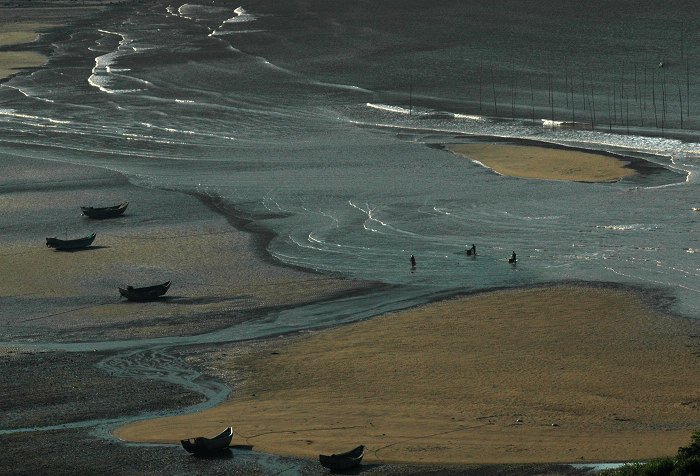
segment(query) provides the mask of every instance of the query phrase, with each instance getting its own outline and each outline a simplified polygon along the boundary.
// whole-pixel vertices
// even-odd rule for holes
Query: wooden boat
[[[319,454],[319,459],[322,466],[332,470],[333,471],[344,471],[359,466],[364,455],[365,445],[361,445],[345,453],[328,455]]]
[[[97,219],[112,218],[123,214],[126,209],[128,205],[128,202],[124,202],[120,204],[112,206],[104,207],[81,207],[82,213],[86,216]]]
[[[219,452],[228,448],[232,439],[233,432],[231,426],[218,435],[212,438],[200,437],[185,439],[181,440],[181,443],[184,449],[190,453],[195,454],[209,454]]]
[[[119,291],[122,296],[132,301],[147,301],[156,299],[166,293],[171,285],[171,281],[160,284],[146,287],[135,288],[131,286],[127,286],[126,288],[119,288]]]
[[[96,237],[96,233],[93,233],[82,238],[67,240],[62,240],[55,237],[46,237],[46,246],[58,250],[70,250],[84,248],[90,246]]]

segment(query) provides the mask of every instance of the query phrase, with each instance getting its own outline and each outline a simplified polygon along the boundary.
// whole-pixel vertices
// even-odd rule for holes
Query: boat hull
[[[128,202],[124,202],[118,205],[107,207],[81,207],[82,212],[85,216],[96,219],[100,219],[113,218],[122,215],[128,206]]]
[[[62,240],[55,237],[46,237],[46,246],[58,250],[72,250],[84,248],[90,246],[93,242],[97,234],[93,233],[83,238],[68,240]]]
[[[171,285],[171,281],[170,281],[157,285],[147,287],[135,288],[129,286],[126,288],[119,288],[120,295],[131,301],[142,302],[154,300],[160,297],[166,293]]]
[[[231,426],[213,438],[199,437],[181,440],[181,444],[186,451],[192,454],[201,455],[211,454],[220,452],[229,448],[233,434]]]
[[[365,447],[361,445],[345,453],[328,455],[319,454],[319,460],[322,466],[333,471],[343,471],[357,467],[360,465],[364,454]]]

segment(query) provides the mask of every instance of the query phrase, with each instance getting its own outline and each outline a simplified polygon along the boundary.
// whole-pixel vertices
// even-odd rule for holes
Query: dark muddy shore
[[[100,474],[130,475],[137,474],[169,475],[216,474],[238,475],[299,474],[314,475],[327,473],[316,460],[282,457],[234,448],[220,457],[198,458],[190,455],[177,445],[137,445],[124,443],[109,436],[105,430],[109,425],[91,425],[89,421],[115,419],[188,407],[201,401],[201,395],[184,390],[178,385],[141,379],[111,377],[94,366],[107,355],[99,352],[82,353],[36,352],[10,349],[0,353],[0,371],[3,383],[0,387],[0,427],[2,431],[37,426],[38,430],[0,434],[0,474],[24,475],[51,474],[55,475]],[[361,474],[393,475],[483,475],[579,475],[584,471],[561,465],[513,465],[450,467],[395,465],[364,465]],[[201,371],[214,360],[201,357],[203,348],[181,350],[180,358],[197,355],[193,362]],[[87,427],[45,430],[40,428],[86,421]]]

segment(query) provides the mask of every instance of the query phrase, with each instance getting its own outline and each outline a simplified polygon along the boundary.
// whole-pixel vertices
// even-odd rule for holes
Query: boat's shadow
[[[131,214],[127,214],[126,213],[119,215],[115,216],[103,217],[99,218],[95,217],[91,217],[84,215],[81,216],[84,220],[89,221],[95,221],[99,222],[104,221],[108,221],[120,218],[132,216]]]
[[[381,464],[364,464],[364,463],[357,467],[344,470],[333,470],[327,469],[325,474],[332,474],[353,475],[358,475],[371,470],[378,468],[382,466]]]
[[[207,460],[230,459],[234,457],[234,450],[239,451],[251,451],[254,445],[240,445],[232,445],[220,451],[209,453],[195,453],[188,456],[190,456],[198,459]]]
[[[62,249],[58,248],[54,248],[54,252],[64,252],[69,253],[80,252],[98,250],[111,248],[108,246],[86,246],[88,247],[77,248],[69,249],[71,248],[66,248]]]
[[[188,456],[198,459],[205,460],[216,460],[229,459],[233,458],[234,454],[229,447],[220,451],[213,452],[209,453],[195,453]]]
[[[174,296],[162,296],[147,300],[131,301],[124,298],[123,303],[150,303],[157,302],[165,304],[196,305],[214,304],[223,302],[246,299],[250,298],[250,295],[230,296],[207,296],[193,297],[173,295]]]

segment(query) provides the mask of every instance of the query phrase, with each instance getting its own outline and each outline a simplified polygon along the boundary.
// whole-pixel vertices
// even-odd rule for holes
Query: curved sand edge
[[[123,440],[173,443],[190,436],[215,434],[223,427],[233,425],[238,437],[233,442],[252,444],[257,451],[311,457],[322,453],[342,451],[360,443],[368,446],[366,461],[449,464],[599,461],[626,461],[673,454],[700,425],[700,372],[698,368],[698,342],[687,336],[698,333],[698,323],[651,312],[636,296],[625,292],[581,287],[558,287],[494,292],[439,303],[289,340],[290,344],[258,343],[252,352],[224,353],[219,370],[245,382],[237,384],[229,401],[202,413],[137,422],[115,430],[115,435]]]
[[[38,2],[27,0],[15,0],[12,6],[0,6],[0,47],[16,45],[21,45],[35,41],[41,33],[51,28],[63,26],[77,19],[85,18],[103,8],[112,6],[124,0],[87,0],[78,5],[65,1],[50,1]],[[25,70],[41,67],[48,61],[48,57],[39,52],[26,49],[22,51],[0,51],[0,81]]]
[[[0,54],[0,79],[6,78],[23,70],[34,68],[41,66],[48,61],[48,57],[41,53],[34,51],[2,51]],[[56,24],[28,22],[0,24],[0,46],[30,43],[36,40],[42,31],[57,26]]]
[[[564,180],[586,182],[613,182],[635,174],[634,170],[626,167],[629,163],[607,155],[571,150],[524,145],[482,144],[452,144],[445,147],[454,153],[479,162],[500,174],[525,178]]]

